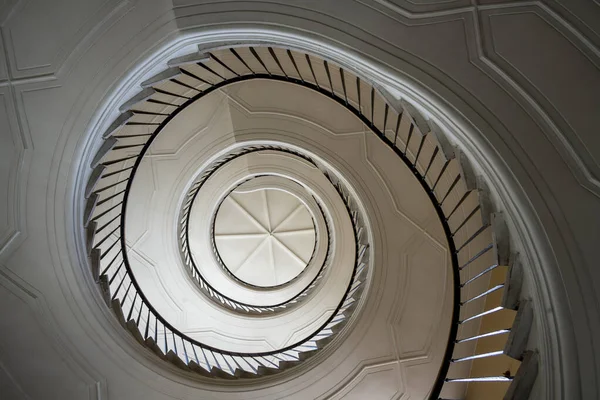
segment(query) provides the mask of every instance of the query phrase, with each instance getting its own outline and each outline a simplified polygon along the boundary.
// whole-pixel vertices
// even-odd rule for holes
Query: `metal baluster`
[[[125,301],[127,298],[129,291],[131,288],[133,284],[133,282],[130,278],[130,282],[128,287],[120,303],[121,305],[122,306],[123,306]]]
[[[172,78],[171,80],[170,78],[170,82],[177,84],[188,89],[194,90],[195,91],[199,93],[203,92],[202,91],[192,86],[187,84],[176,78]]]
[[[466,218],[454,231],[451,235],[453,237],[470,219],[479,209],[480,211],[480,205],[477,205]]]
[[[503,308],[499,306],[487,311],[485,311],[483,312],[467,318],[458,322],[460,324],[462,324],[475,319],[480,318],[487,315],[497,312],[503,309]]]
[[[413,167],[415,167],[416,169],[417,165],[418,159],[422,150],[427,134],[423,134],[425,135],[422,135],[421,141],[419,145],[417,153],[414,160]]]
[[[117,275],[121,268],[124,264],[124,261],[122,261],[119,267],[115,272],[112,277],[109,281],[109,285],[112,284],[112,283],[117,276]],[[124,279],[126,275],[126,273],[123,278]]]
[[[271,72],[268,69],[258,54],[253,47],[249,47],[249,50],[258,61],[264,69],[265,69],[269,76],[272,76]]]
[[[122,194],[125,192],[125,189],[124,189],[120,191],[98,202],[97,202],[96,206],[99,206],[105,203]]]
[[[473,262],[481,256],[486,253],[493,248],[493,244],[487,245],[484,249],[479,252],[463,265],[458,268],[461,270],[462,270]]]
[[[122,158],[109,161],[106,161],[102,163],[104,166],[108,166],[119,163],[120,162],[125,161],[136,158],[140,155],[138,154],[139,155],[135,155]],[[108,174],[106,175],[104,175],[103,178],[109,176]],[[127,168],[125,169],[130,169],[134,167],[129,167],[131,168]]]
[[[442,168],[432,188],[431,189],[432,193],[434,191],[442,176],[449,164],[450,160],[446,160],[446,161],[442,167]]]
[[[147,339],[148,337],[150,322],[150,308],[148,308],[147,321],[146,327],[145,330],[144,339]]]
[[[121,216],[119,215],[117,215],[100,227],[96,229],[95,234],[97,234],[99,233],[106,228],[118,218]]]
[[[162,123],[154,122],[141,122],[129,121],[124,125],[133,126],[157,126],[161,124]]]
[[[143,308],[144,304],[142,300],[140,306],[140,307],[138,315],[136,319],[136,324],[139,328],[139,325]]]
[[[310,60],[310,58],[306,53],[305,57],[312,75],[316,85],[319,90],[320,88],[320,86],[316,77],[312,64]]]
[[[104,191],[116,186],[129,180],[129,176],[128,178],[126,178],[110,185],[103,187],[94,191],[94,193],[98,194]],[[142,145],[143,147],[143,144]]]
[[[395,129],[395,133],[393,145],[396,147],[399,130],[400,125],[403,113],[401,112],[399,113],[397,117],[397,121]]]
[[[406,156],[409,144],[409,143],[411,139],[414,128],[414,124],[411,122],[410,124],[408,137],[407,140],[404,152],[404,156],[405,154]]]
[[[301,74],[291,51],[289,50],[285,51],[287,52],[288,56],[294,67],[300,79],[303,83],[305,82],[304,79]]]
[[[339,71],[344,95],[345,103],[348,108],[349,105],[348,100],[346,87],[345,82],[344,71],[340,66]]]
[[[134,167],[132,166],[130,166],[105,174],[104,173],[100,179],[103,179],[120,173],[125,171],[130,170]],[[109,166],[105,163],[104,163],[101,165],[107,166]],[[134,158],[138,156],[135,156],[131,158]]]
[[[155,99],[147,99],[146,102],[157,104],[165,105],[168,106],[179,107],[179,105],[174,103],[171,103]]]
[[[289,77],[283,68],[277,56],[274,51],[271,47],[268,47],[268,50],[270,54],[276,63],[279,68],[285,76],[286,78],[290,78]]]
[[[326,71],[326,75],[327,75],[330,86],[331,92],[332,95],[335,96],[334,90],[333,88],[332,81],[328,65],[327,61],[323,61],[324,66]]]
[[[218,77],[223,81],[227,80],[222,75],[218,73],[208,66],[201,62],[196,63],[196,64],[205,70]]]
[[[125,280],[126,276],[127,277],[129,276],[126,274],[122,277],[121,281],[118,286],[113,295],[111,299],[111,301],[115,300],[116,297]]]
[[[466,199],[472,191],[473,190],[470,190],[466,192],[465,193],[457,203],[450,213],[448,215],[445,220],[449,220],[454,213]]]
[[[357,92],[358,98],[358,106],[359,106],[358,110],[361,116],[362,115],[361,96],[360,78],[356,77]]]
[[[159,93],[172,96],[175,97],[182,98],[188,100],[191,98],[183,95],[180,95],[166,90],[157,88],[152,88],[158,93]],[[181,69],[182,71],[183,73],[183,69]]]
[[[456,251],[457,254],[459,252],[473,240],[486,229],[490,226],[487,224],[481,227],[459,247]]]
[[[493,264],[493,265],[487,268],[473,277],[461,284],[461,287],[463,287],[489,272],[490,272],[497,267],[498,267],[498,264]]]
[[[242,58],[233,48],[230,48],[229,50],[252,74],[256,74]]]
[[[134,113],[135,114],[142,115],[161,116],[168,116],[171,114],[165,113],[154,112],[150,111],[140,110],[131,109],[130,111]],[[116,148],[117,147],[113,148],[116,149]]]
[[[137,291],[134,296],[133,302],[132,303],[127,317],[126,322],[130,320],[134,309],[136,300],[137,300],[138,295]]]
[[[240,77],[240,74],[239,74],[223,62],[212,53],[209,53],[209,56],[216,62],[223,67],[236,76]]]
[[[118,237],[113,244],[101,254],[100,258],[103,259],[114,247],[118,241]],[[118,228],[121,226],[117,227]]]
[[[443,197],[439,204],[441,207],[448,196],[454,188],[461,178],[460,173],[454,180],[448,189],[446,193]]]
[[[486,296],[494,292],[503,288],[505,284],[499,284],[490,289],[487,290],[480,294],[470,298],[469,299],[459,304],[462,306],[476,300]]]
[[[504,334],[509,333],[511,329],[503,329],[499,330],[478,335],[461,339],[458,339],[454,342],[458,344],[474,340],[479,340],[477,339]]]
[[[375,126],[374,121],[374,103],[375,91],[374,87],[372,87],[371,92],[371,125]]]

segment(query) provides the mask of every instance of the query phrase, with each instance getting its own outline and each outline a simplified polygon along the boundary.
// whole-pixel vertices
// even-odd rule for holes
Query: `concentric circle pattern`
[[[218,306],[237,312],[267,314],[291,310],[319,295],[321,299],[320,307],[335,307],[343,291],[343,286],[330,287],[327,292],[320,292],[325,280],[335,279],[338,283],[347,282],[355,268],[356,259],[349,256],[361,240],[355,236],[362,228],[363,220],[358,219],[359,211],[349,212],[357,206],[333,171],[315,161],[308,155],[281,144],[244,147],[230,150],[201,172],[189,190],[181,210],[179,234],[182,260],[199,289]],[[264,261],[275,267],[275,261],[283,261],[276,266],[289,270],[289,261],[295,262],[297,272],[283,283],[266,287],[248,283],[236,276],[222,259],[222,252],[235,267],[246,262],[265,271],[264,265],[253,261],[257,256],[272,257],[265,245],[279,239],[277,244],[287,257]],[[241,246],[219,249],[216,240],[221,236],[221,243],[243,241]],[[205,256],[211,252],[215,254],[216,264]],[[269,236],[269,230],[275,231],[274,238]],[[213,219],[207,211],[215,210]],[[239,254],[246,255],[246,259],[240,260]],[[349,254],[344,248],[353,249]],[[332,222],[334,214],[337,224]]]
[[[272,47],[239,47],[183,57],[170,61],[168,69],[143,82],[144,89],[122,107],[125,111],[105,133],[106,141],[93,159],[84,220],[92,269],[106,300],[124,326],[143,344],[162,358],[210,378],[254,378],[287,370],[326,350],[345,345],[340,338],[354,338],[344,351],[362,351],[365,359],[391,359],[404,377],[417,373],[437,396],[445,383],[461,380],[448,377],[451,363],[453,374],[468,370],[474,352],[459,343],[475,344],[480,319],[503,309],[498,304],[488,308],[487,295],[503,289],[503,284],[488,288],[489,274],[508,259],[496,242],[497,219],[491,218],[486,198],[480,199],[469,163],[417,113],[355,74],[315,56]],[[375,297],[363,296],[375,275],[379,281]],[[417,372],[401,360],[419,360]],[[361,332],[349,329],[362,317]],[[417,389],[410,397],[424,397]],[[369,314],[356,312],[369,307]]]
[[[217,249],[221,258],[231,273],[244,282],[260,287],[270,287],[287,283],[300,274],[306,267],[315,248],[316,235],[314,222],[306,206],[295,196],[282,190],[268,188],[244,190],[244,187],[239,187],[225,198],[220,206],[216,216],[214,235]]]

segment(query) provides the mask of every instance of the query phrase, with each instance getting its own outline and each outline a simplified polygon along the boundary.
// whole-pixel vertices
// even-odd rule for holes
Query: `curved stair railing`
[[[314,355],[334,338],[345,326],[357,305],[364,288],[368,271],[368,245],[358,211],[354,209],[352,197],[345,190],[341,183],[330,178],[347,208],[354,230],[356,249],[355,261],[351,280],[338,306],[322,325],[306,338],[296,343],[274,351],[255,353],[243,353],[227,351],[206,345],[188,337],[170,324],[156,311],[144,295],[128,265],[128,261],[121,250],[117,251],[114,256],[99,274],[103,259],[114,247],[114,243],[119,243],[121,237],[108,234],[114,242],[104,249],[101,247],[107,237],[99,239],[89,250],[93,273],[102,290],[106,302],[112,309],[120,323],[143,345],[149,348],[160,357],[169,361],[182,368],[192,370],[208,377],[231,379],[240,378],[251,378],[276,373],[292,367]],[[89,225],[98,233],[97,222],[93,217]],[[290,299],[288,307],[298,303],[298,298]],[[252,150],[275,149],[274,145]],[[303,292],[315,286],[313,281]],[[121,259],[120,263],[115,263],[116,259]],[[317,277],[322,277],[321,272]]]
[[[294,308],[306,300],[317,286],[328,270],[331,262],[332,239],[327,216],[323,213],[328,241],[325,260],[316,276],[297,294],[283,302],[271,305],[261,306],[240,302],[220,292],[208,282],[198,268],[191,254],[188,229],[190,220],[190,214],[195,198],[208,178],[221,166],[238,157],[252,152],[264,150],[276,150],[292,154],[302,158],[317,167],[316,163],[309,157],[299,152],[288,149],[284,147],[271,145],[256,145],[249,147],[245,147],[213,163],[194,182],[185,197],[179,219],[180,223],[179,230],[179,248],[183,263],[192,279],[206,296],[220,305],[232,311],[257,314],[269,314]],[[322,171],[338,192],[348,210],[352,207],[350,197],[345,195],[345,191],[340,182],[333,180],[327,171]],[[361,237],[364,227],[358,226],[358,210],[348,211],[355,230]],[[220,265],[226,273],[231,274],[225,266]],[[217,251],[213,239],[212,244],[215,254]],[[321,206],[317,200],[317,205]]]
[[[321,339],[316,335],[303,347],[254,356],[223,352],[197,343],[187,342],[145,302],[126,262],[124,231],[124,212],[131,181],[146,149],[164,125],[180,111],[201,97],[225,85],[252,79],[269,79],[300,85],[323,94],[347,108],[391,148],[413,174],[429,197],[444,228],[452,263],[453,289],[453,315],[445,356],[430,398],[439,398],[454,385],[467,384],[466,391],[478,384],[504,382],[507,395],[514,393],[515,387],[531,386],[524,377],[537,366],[535,353],[526,352],[523,344],[531,326],[532,314],[530,302],[520,300],[519,273],[521,269],[518,257],[510,253],[507,229],[500,213],[494,211],[482,181],[478,179],[464,154],[450,144],[431,121],[426,121],[410,104],[394,99],[383,89],[338,66],[314,56],[286,49],[259,46],[222,49],[202,54],[194,54],[169,61],[169,68],[144,82],[141,91],[121,107],[121,113],[103,135],[105,140],[92,162],[92,171],[86,190],[87,199],[84,220],[92,270],[108,303],[112,306],[122,324],[127,326],[138,340],[181,367],[194,369],[205,375],[230,377],[283,369],[315,353],[329,337]],[[514,369],[491,374],[477,375],[477,364],[482,360],[504,367],[507,355],[524,361],[515,377]],[[509,321],[507,326],[487,331],[485,322],[500,316]],[[480,353],[480,343],[494,339],[496,348]],[[121,270],[127,277],[116,290],[111,290],[117,275]],[[156,333],[163,328],[165,343],[162,350],[158,348]],[[352,306],[344,302],[335,314],[347,316]]]

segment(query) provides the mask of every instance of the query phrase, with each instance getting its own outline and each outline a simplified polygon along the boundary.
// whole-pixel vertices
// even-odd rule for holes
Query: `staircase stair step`
[[[301,364],[303,362],[299,360],[294,360],[296,361],[281,361],[279,364],[280,370],[282,370],[294,367]]]
[[[533,307],[530,300],[525,300],[521,302],[505,345],[504,352],[507,356],[521,361],[527,348],[527,345],[532,327],[534,317],[533,314]]]
[[[153,337],[147,337],[145,341],[146,346],[162,359],[166,359],[166,357],[162,350],[159,347],[155,341]]]
[[[102,296],[107,306],[110,306],[111,301],[110,290],[109,280],[107,275],[101,275],[98,282],[101,292]]]
[[[120,300],[118,299],[114,299],[111,303],[111,307],[120,324],[124,327],[126,327],[126,323],[125,320],[121,306]]]
[[[253,378],[257,377],[257,374],[238,368],[235,371],[235,377],[240,378]]]
[[[316,350],[313,350],[305,352],[299,354],[299,359],[300,361],[304,361],[311,357],[315,355],[319,352],[319,349],[314,349]]]
[[[358,301],[354,301],[350,306],[343,311],[343,315],[347,317],[349,317],[354,311],[357,307],[358,303]]]
[[[211,376],[226,379],[232,380],[237,378],[235,376],[228,373],[217,367],[212,367],[212,368],[210,372]]]
[[[538,374],[538,357],[537,352],[527,351],[524,355],[523,360],[514,378],[505,395],[504,399],[509,400],[529,399]]]
[[[126,328],[131,332],[134,337],[140,344],[145,345],[145,342],[140,332],[138,327],[133,319],[130,319],[126,324]]]
[[[193,360],[188,363],[188,367],[194,372],[206,377],[212,377],[211,373],[200,365],[194,361]]]
[[[186,363],[179,358],[172,350],[169,350],[166,356],[166,359],[170,362],[176,366],[185,370],[189,370],[189,368]]]
[[[273,368],[269,367],[259,366],[257,370],[257,374],[261,376],[262,376],[272,375],[277,373],[281,370],[278,368]]]
[[[333,333],[332,335],[334,335],[338,333],[343,329],[346,324],[347,320],[342,320],[344,321],[341,321],[332,327],[331,329]]]
[[[332,335],[322,339],[317,340],[316,343],[318,348],[321,349],[323,348],[332,341],[335,337],[336,336],[332,334]]]

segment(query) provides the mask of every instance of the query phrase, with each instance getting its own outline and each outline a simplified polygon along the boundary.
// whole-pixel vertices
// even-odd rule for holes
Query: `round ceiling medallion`
[[[224,199],[217,212],[214,228],[214,238],[217,251],[223,263],[236,278],[250,285],[261,287],[272,287],[284,284],[294,279],[306,268],[313,254],[316,243],[316,234],[313,219],[305,204],[294,195],[281,189],[264,188],[245,191],[239,187]]]

